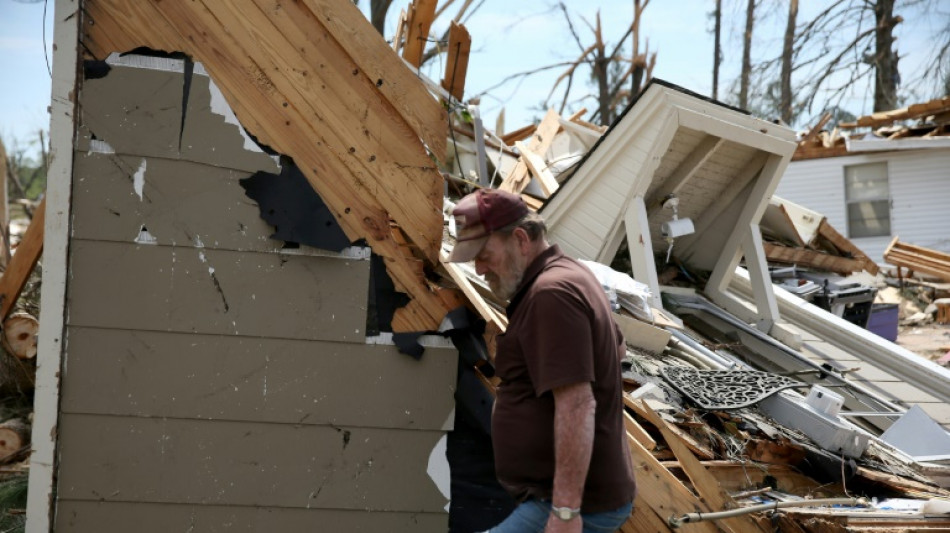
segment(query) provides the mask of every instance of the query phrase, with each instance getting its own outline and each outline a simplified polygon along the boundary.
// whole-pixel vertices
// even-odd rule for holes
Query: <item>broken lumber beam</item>
[[[526,139],[532,135],[536,130],[538,126],[531,124],[505,134],[500,137],[506,146],[512,146],[514,142]]]
[[[472,40],[470,35],[465,26],[452,21],[450,26],[449,35],[448,52],[446,60],[446,72],[442,82],[442,86],[456,101],[461,101],[463,97]]]
[[[865,261],[837,256],[813,250],[783,246],[771,243],[764,242],[763,247],[768,261],[809,267],[841,274],[848,274],[865,270]]]
[[[38,260],[43,250],[45,217],[46,202],[44,198],[34,212],[31,223],[15,251],[6,269],[0,277],[0,320],[6,320],[10,314]]]
[[[907,268],[913,271],[932,275],[940,278],[945,281],[950,281],[950,254],[906,243],[900,242],[898,236],[893,239],[884,252],[883,256],[885,261],[896,266]]]
[[[872,260],[849,239],[845,237],[827,222],[827,218],[822,220],[818,228],[818,235],[830,243],[841,252],[848,254],[856,260],[861,261],[864,265],[864,270],[872,275],[877,275],[879,271],[878,265]]]
[[[515,146],[520,153],[522,159],[533,177],[538,180],[541,190],[548,198],[558,189],[559,185],[548,167],[542,156],[532,151],[522,141],[516,141]]]
[[[559,129],[560,129],[559,114],[550,108],[529,139],[526,145],[530,151],[542,154],[546,153]],[[521,193],[531,180],[527,165],[522,157],[501,184],[499,189],[516,194]]]
[[[648,405],[644,403],[643,407],[649,421],[657,427],[678,460],[697,493],[708,506],[717,511],[722,511],[736,508],[736,503],[722,487],[713,474],[707,471],[700,461],[693,454],[679,437],[671,431],[670,426]],[[731,533],[742,533],[758,531],[762,533],[766,533],[752,517],[747,515],[720,520],[718,524]]]
[[[654,513],[665,523],[670,517],[695,512],[709,512],[713,510],[698,498],[677,478],[669,471],[644,447],[634,438],[628,435],[628,445],[638,487],[634,505],[637,510],[628,521],[632,525],[645,518],[635,516],[642,510],[648,509]],[[691,531],[706,533],[718,533],[719,529],[711,522],[700,522],[690,525]]]
[[[685,442],[691,451],[700,458],[706,460],[712,459],[716,456],[709,448],[701,444],[694,438],[686,432],[675,426],[669,426],[669,429]],[[644,406],[646,402],[635,400],[625,393],[623,396],[624,405],[629,408],[635,413],[642,418],[648,420],[647,412]]]
[[[408,18],[406,37],[403,52],[403,58],[417,69],[421,64],[424,50],[435,15],[437,0],[414,0],[409,9],[410,14]]]
[[[657,445],[655,441],[632,416],[629,412],[624,411],[624,424],[628,435],[634,438],[647,450],[652,451],[656,448]]]

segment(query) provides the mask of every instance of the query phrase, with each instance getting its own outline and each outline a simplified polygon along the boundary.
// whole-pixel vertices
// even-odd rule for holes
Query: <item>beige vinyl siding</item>
[[[183,128],[181,71],[117,67],[104,78],[85,81],[80,101],[85,109],[73,176],[73,229],[69,243],[66,324],[58,431],[56,531],[104,531],[270,530],[277,531],[446,531],[448,494],[436,482],[448,480],[443,441],[453,422],[457,353],[450,344],[438,342],[418,361],[383,343],[368,344],[365,334],[370,271],[369,250],[352,250],[343,254],[304,247],[285,251],[238,182],[258,169],[276,172],[274,161],[264,153],[249,154],[239,129],[211,111],[207,79],[195,75]],[[134,242],[144,225],[155,243]]]

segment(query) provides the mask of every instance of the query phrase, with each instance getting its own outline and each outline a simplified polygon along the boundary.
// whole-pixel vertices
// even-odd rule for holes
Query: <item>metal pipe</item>
[[[692,523],[710,520],[711,521],[734,517],[752,513],[790,507],[812,507],[824,505],[849,504],[856,507],[867,507],[871,506],[866,498],[827,498],[807,500],[775,502],[726,511],[703,513],[689,513],[678,517],[672,516],[667,520],[671,528],[676,529],[687,523]]]
[[[721,369],[728,369],[735,368],[736,363],[729,361],[722,356],[702,345],[687,334],[672,328],[667,328],[675,339],[684,345],[684,347],[688,347],[693,350],[698,354],[710,360]]]

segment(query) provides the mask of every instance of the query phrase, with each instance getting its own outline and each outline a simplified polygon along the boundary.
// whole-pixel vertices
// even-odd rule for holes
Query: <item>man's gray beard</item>
[[[524,272],[522,269],[516,277],[511,279],[511,284],[507,283],[499,277],[498,284],[489,284],[494,295],[503,301],[509,301],[519,287],[524,276]]]

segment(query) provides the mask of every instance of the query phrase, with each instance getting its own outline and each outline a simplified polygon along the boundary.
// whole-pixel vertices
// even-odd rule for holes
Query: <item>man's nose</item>
[[[476,259],[475,262],[475,269],[477,274],[481,276],[483,276],[487,271],[487,269],[483,261]]]

